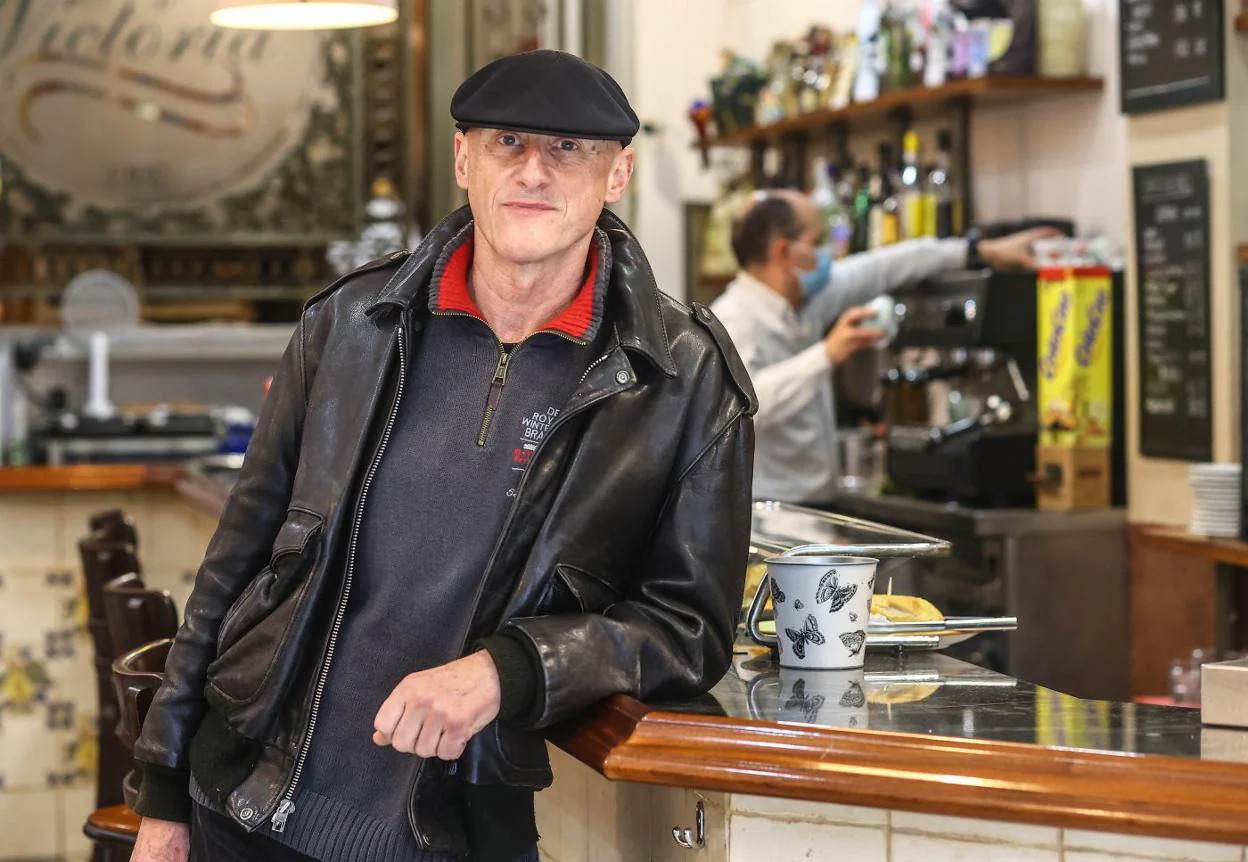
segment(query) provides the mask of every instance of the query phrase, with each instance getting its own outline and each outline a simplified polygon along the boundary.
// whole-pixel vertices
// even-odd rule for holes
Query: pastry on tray
[[[944,619],[943,613],[930,602],[920,597],[888,594],[886,595],[873,595],[871,603],[871,622],[938,622]]]

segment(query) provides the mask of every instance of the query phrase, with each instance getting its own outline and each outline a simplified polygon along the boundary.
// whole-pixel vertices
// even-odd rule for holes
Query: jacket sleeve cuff
[[[135,805],[135,813],[154,819],[187,823],[191,818],[191,801],[189,788],[190,776],[187,770],[171,770],[146,764],[136,764],[140,772],[138,796]]]
[[[479,646],[488,652],[496,667],[500,684],[500,702],[499,719],[512,720],[531,712],[534,704],[542,701],[543,676],[539,659],[523,637],[506,631],[480,641]]]

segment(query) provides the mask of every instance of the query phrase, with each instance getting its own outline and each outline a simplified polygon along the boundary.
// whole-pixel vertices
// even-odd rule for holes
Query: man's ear
[[[635,151],[630,147],[625,147],[614,156],[608,179],[605,199],[605,203],[612,204],[622,199],[626,191],[633,173],[635,160]]]
[[[768,261],[784,263],[791,257],[793,241],[781,236],[776,236],[768,243]]]
[[[464,190],[468,189],[468,157],[469,141],[464,132],[456,131],[454,145],[454,169],[455,177],[458,187]]]

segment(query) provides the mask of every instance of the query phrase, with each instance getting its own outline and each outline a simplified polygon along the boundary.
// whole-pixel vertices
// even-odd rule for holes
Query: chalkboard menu
[[[1140,357],[1139,371],[1140,449],[1142,455],[1204,462],[1212,458],[1210,319],[1209,177],[1207,161],[1197,160],[1135,167],[1133,177]]]
[[[1219,100],[1224,97],[1223,32],[1223,0],[1120,0],[1119,8],[1121,87],[1121,111],[1132,114]]]

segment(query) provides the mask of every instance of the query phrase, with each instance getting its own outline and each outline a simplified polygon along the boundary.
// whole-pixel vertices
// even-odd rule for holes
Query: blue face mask
[[[825,247],[821,247],[815,251],[816,265],[813,270],[800,271],[799,278],[804,299],[808,300],[826,288],[829,283],[832,268],[833,256],[832,249]]]

